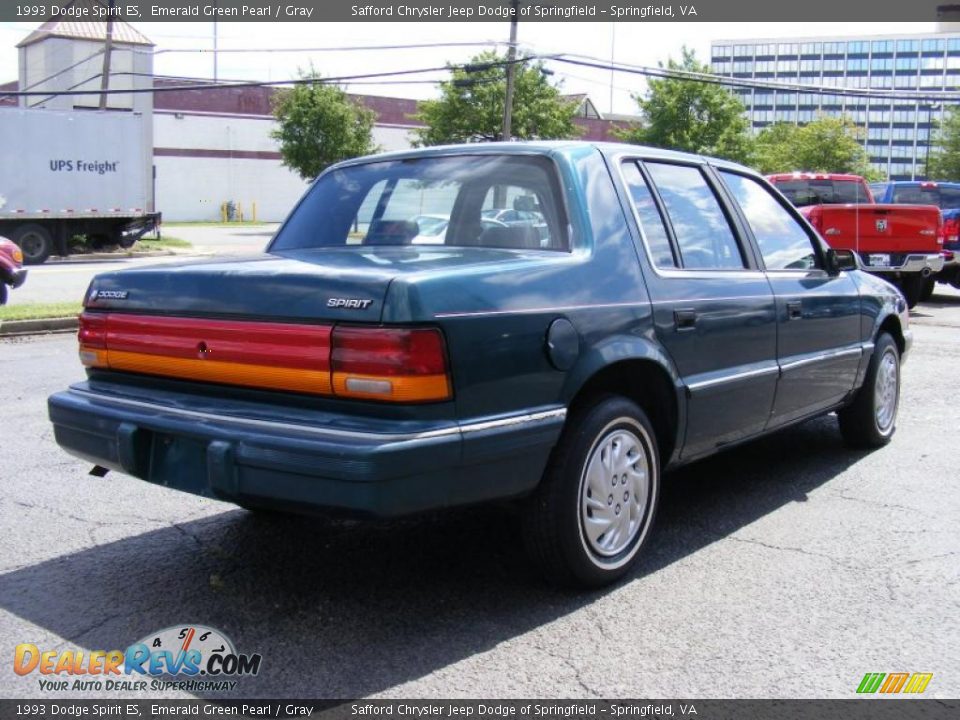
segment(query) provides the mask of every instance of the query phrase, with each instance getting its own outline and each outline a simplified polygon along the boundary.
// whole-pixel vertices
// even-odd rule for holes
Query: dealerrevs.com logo
[[[95,651],[71,650],[42,650],[32,643],[23,643],[16,646],[14,658],[14,672],[22,677],[37,672],[40,691],[114,690],[123,691],[166,690],[173,689],[191,691],[234,690],[240,677],[258,675],[262,662],[262,655],[238,653],[232,641],[219,630],[201,625],[184,625],[170,627],[147,636],[123,650]]]
[[[857,688],[857,694],[872,694],[878,692],[884,694],[916,694],[923,693],[933,677],[933,673],[866,673]]]

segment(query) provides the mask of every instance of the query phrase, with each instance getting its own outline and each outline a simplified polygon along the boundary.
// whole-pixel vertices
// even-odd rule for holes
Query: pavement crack
[[[827,554],[814,552],[801,548],[789,546],[782,546],[753,539],[738,537],[734,535],[727,535],[726,539],[742,543],[755,545],[769,549],[782,552],[792,552],[812,557],[824,559],[838,566],[853,570],[858,568],[844,561]]]

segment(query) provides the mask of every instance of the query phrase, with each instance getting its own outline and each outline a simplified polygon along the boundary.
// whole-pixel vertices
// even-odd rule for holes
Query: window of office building
[[[920,43],[916,40],[897,40],[895,47],[898,56],[902,53],[917,53],[920,49]]]

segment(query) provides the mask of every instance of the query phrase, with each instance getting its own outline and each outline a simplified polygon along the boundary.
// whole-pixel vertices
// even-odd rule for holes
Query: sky
[[[447,62],[464,62],[484,46],[440,47],[376,50],[370,46],[449,43],[505,43],[509,34],[509,22],[414,23],[285,23],[217,22],[218,77],[231,80],[283,80],[296,77],[298,68],[312,65],[326,77],[443,66]],[[934,32],[934,23],[769,23],[520,22],[517,36],[522,49],[543,54],[560,52],[631,64],[653,66],[669,57],[678,58],[684,44],[694,50],[701,61],[708,61],[711,41],[723,39],[744,39],[896,34]],[[212,78],[214,23],[153,22],[132,24],[156,44],[155,74]],[[640,76],[547,62],[554,82],[561,83],[565,93],[587,93],[601,112],[634,113],[637,107],[631,96],[645,87]],[[0,83],[17,79],[17,45],[38,23],[4,22],[0,24]],[[436,95],[436,84],[365,84],[349,83],[350,92],[422,99]],[[443,72],[405,78],[434,79],[447,77]],[[252,49],[286,50],[282,52],[225,52]],[[340,47],[363,48],[355,51],[320,51]]]

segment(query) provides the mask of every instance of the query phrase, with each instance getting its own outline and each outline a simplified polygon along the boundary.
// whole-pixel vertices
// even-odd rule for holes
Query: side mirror
[[[860,266],[859,261],[856,255],[852,250],[846,249],[829,249],[827,252],[827,262],[829,271],[832,275],[844,271],[850,271],[858,269]]]

